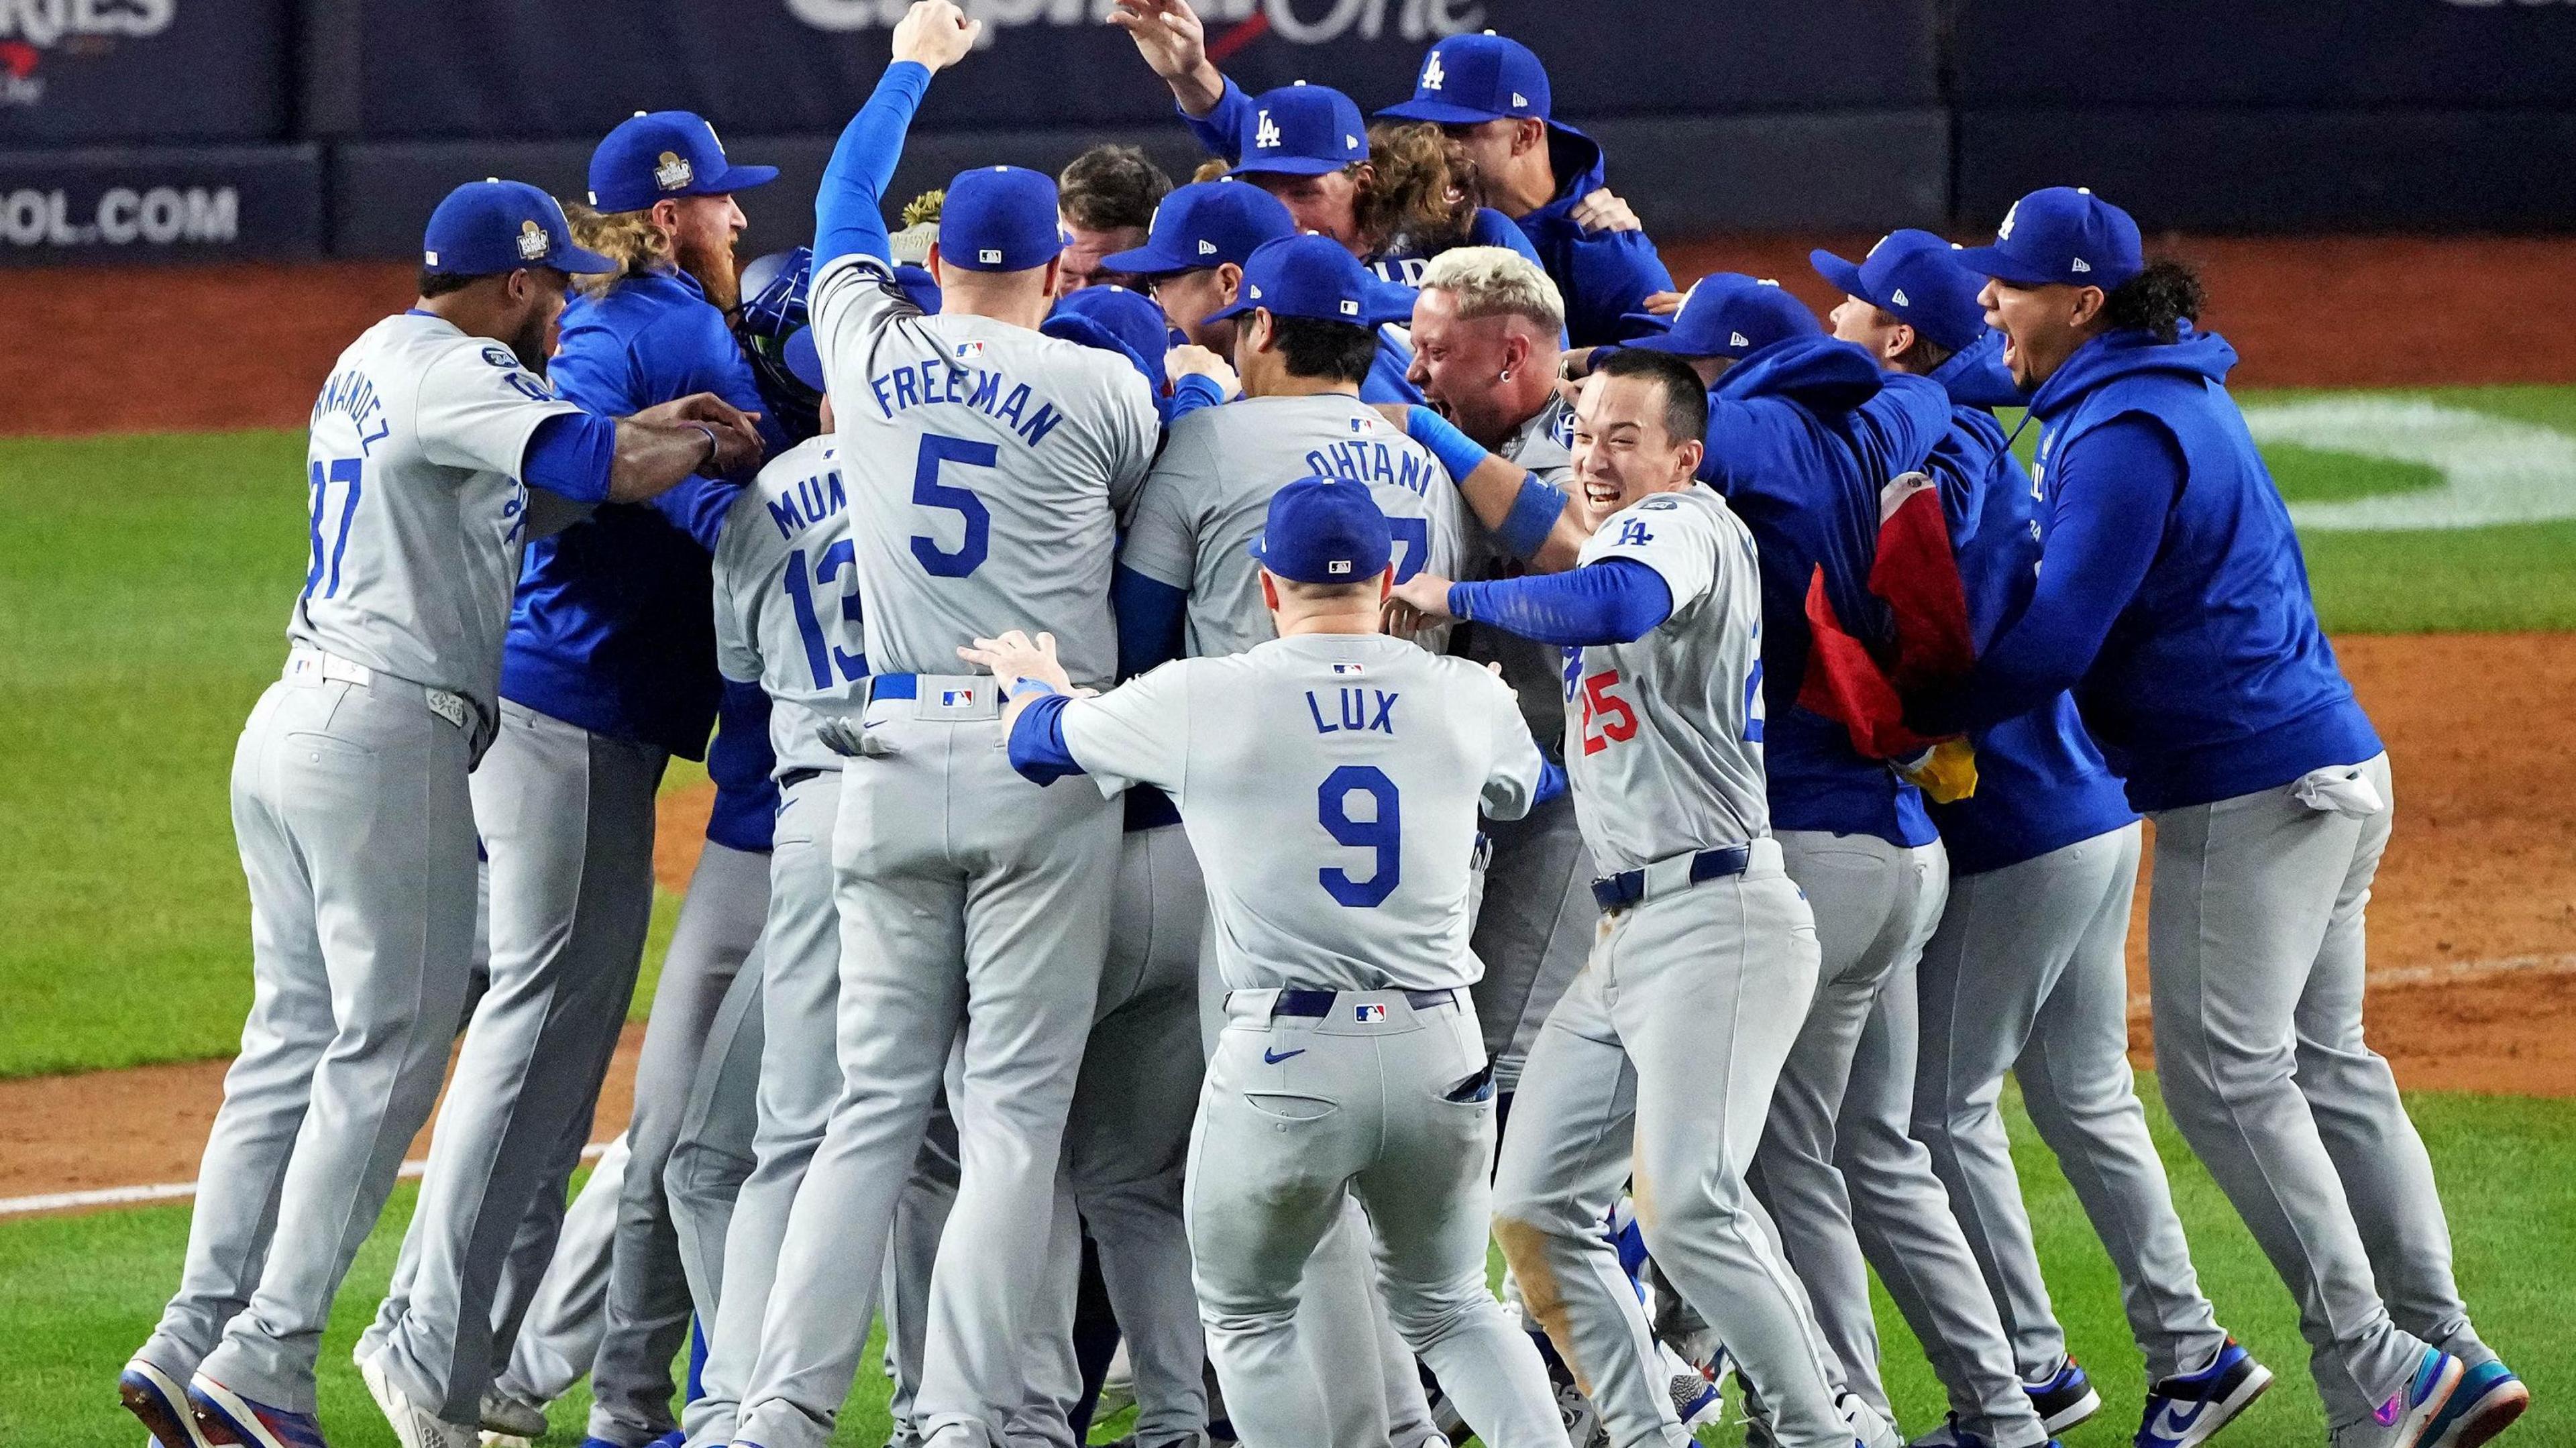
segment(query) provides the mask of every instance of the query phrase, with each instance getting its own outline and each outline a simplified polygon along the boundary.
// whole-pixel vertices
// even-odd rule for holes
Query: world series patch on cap
[[[423,268],[438,275],[487,277],[535,266],[550,266],[567,273],[598,273],[618,270],[618,263],[574,244],[563,210],[551,195],[530,184],[491,178],[456,187],[434,210],[423,233]]]
[[[612,130],[594,150],[588,173],[588,200],[595,209],[610,213],[647,209],[659,200],[672,197],[730,194],[766,184],[778,175],[775,167],[731,164],[713,124],[692,112],[677,111],[639,112]]]

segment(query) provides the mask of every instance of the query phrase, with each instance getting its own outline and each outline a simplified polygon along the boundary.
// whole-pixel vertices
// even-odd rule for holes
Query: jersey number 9
[[[1397,888],[1401,875],[1401,831],[1400,802],[1396,785],[1375,766],[1344,765],[1331,772],[1318,789],[1319,822],[1339,846],[1375,849],[1375,869],[1366,879],[1354,881],[1346,870],[1335,866],[1318,870],[1321,887],[1343,907],[1375,908]],[[1348,812],[1349,795],[1366,793],[1374,802],[1374,818],[1354,820]]]

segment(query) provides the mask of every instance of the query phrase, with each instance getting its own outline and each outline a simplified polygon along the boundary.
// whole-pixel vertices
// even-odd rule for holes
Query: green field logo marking
[[[2576,518],[2576,437],[2549,428],[2413,399],[2354,397],[2246,406],[2244,417],[2256,441],[2429,468],[2441,476],[2439,485],[2340,501],[2293,502],[2290,515],[2302,532],[2447,530]]]

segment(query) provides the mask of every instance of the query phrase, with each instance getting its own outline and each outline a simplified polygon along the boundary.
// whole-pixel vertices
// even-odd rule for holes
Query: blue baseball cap
[[[894,280],[912,302],[926,315],[937,315],[941,309],[943,293],[935,277],[927,268],[909,263],[897,262],[893,268]]]
[[[1992,245],[1963,249],[1954,259],[1976,273],[2021,286],[2064,284],[2112,289],[2139,275],[2145,268],[2140,230],[2127,212],[2093,195],[2088,188],[2050,187],[2023,196],[2006,213]]]
[[[1312,233],[1275,239],[1256,248],[1244,266],[1244,279],[1237,302],[1206,317],[1211,322],[1247,316],[1256,309],[1267,309],[1276,317],[1331,321],[1366,327],[1410,314],[1413,292],[1379,280],[1337,241]]]
[[[1167,194],[1154,212],[1148,241],[1141,247],[1110,254],[1101,260],[1103,269],[1139,276],[1156,276],[1209,268],[1228,262],[1243,266],[1262,243],[1297,234],[1294,222],[1285,205],[1261,187],[1229,179],[1187,184]]]
[[[802,326],[788,336],[781,349],[784,363],[793,377],[818,394],[827,390],[817,344],[813,329],[809,326]]]
[[[1985,334],[1984,313],[1978,297],[1983,288],[1983,277],[1958,263],[1959,248],[1931,232],[1908,228],[1888,233],[1856,265],[1822,249],[1811,252],[1811,263],[1819,275],[1848,295],[1857,297],[1904,321],[1939,346],[1952,352],[1963,350]]]
[[[620,270],[619,263],[574,244],[563,210],[550,194],[527,183],[489,178],[457,187],[442,200],[430,216],[423,238],[423,267],[433,274],[460,276],[496,275],[527,267],[546,266],[570,273],[602,273]]]
[[[1062,251],[1055,179],[1028,168],[997,165],[961,171],[948,187],[940,214],[939,253],[942,264],[972,271],[1015,272],[1043,266]]]
[[[1742,273],[1722,272],[1706,276],[1691,288],[1678,314],[1669,319],[1642,313],[1628,314],[1623,321],[1664,330],[1622,343],[1628,348],[1666,352],[1686,358],[1739,358],[1786,338],[1821,335],[1822,329],[1814,314],[1774,280],[1758,279]]]
[[[732,165],[711,123],[690,111],[639,112],[610,131],[594,151],[588,171],[589,204],[604,213],[644,210],[663,198],[728,194],[766,184],[778,175],[775,167]]]
[[[1391,527],[1365,482],[1315,474],[1290,483],[1276,492],[1269,504],[1263,533],[1248,546],[1252,557],[1279,577],[1310,584],[1343,584],[1363,581],[1385,572],[1392,557]]]
[[[1543,63],[1527,46],[1489,31],[1456,35],[1439,40],[1426,55],[1412,100],[1377,111],[1379,117],[1464,125],[1508,117],[1550,118],[1550,84]]]
[[[1159,305],[1143,294],[1115,284],[1100,284],[1080,289],[1059,299],[1039,330],[1049,336],[1121,354],[1137,368],[1157,396],[1165,390],[1164,358],[1169,346],[1169,326]]]
[[[1238,137],[1238,163],[1228,175],[1236,177],[1257,174],[1323,175],[1369,159],[1366,125],[1355,102],[1340,91],[1301,82],[1267,91],[1254,99],[1246,133]]]

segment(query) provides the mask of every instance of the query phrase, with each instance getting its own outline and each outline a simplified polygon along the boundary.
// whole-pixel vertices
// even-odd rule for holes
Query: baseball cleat
[[[2210,1365],[2194,1373],[2169,1376],[2150,1385],[2140,1428],[2134,1439],[2135,1448],[2190,1448],[2209,1439],[2241,1413],[2272,1384],[2273,1375],[2230,1336]]]
[[[479,1448],[477,1428],[445,1421],[410,1399],[383,1369],[382,1352],[360,1363],[361,1377],[374,1401],[391,1426],[401,1448]]]
[[[1898,1427],[1883,1417],[1863,1399],[1848,1391],[1837,1392],[1834,1406],[1851,1430],[1859,1448],[1906,1448]]]
[[[194,1428],[203,1443],[219,1448],[327,1448],[315,1414],[294,1412],[249,1400],[200,1372],[190,1380],[186,1393]]]
[[[1963,1426],[1957,1414],[1953,1412],[1948,1414],[1942,1426],[1908,1441],[1906,1448],[1991,1448],[1989,1440]]]
[[[2069,1355],[2054,1376],[2041,1383],[2025,1383],[2024,1388],[2035,1412],[2051,1435],[2059,1434],[2088,1419],[2101,1408],[2101,1400],[2082,1367]]]
[[[2422,1448],[2432,1421],[2448,1403],[2465,1374],[2465,1365],[2457,1358],[2432,1347],[2424,1348],[2406,1382],[2363,1421],[2336,1429],[2331,1436],[2332,1448]]]
[[[182,1383],[139,1356],[126,1365],[119,1377],[119,1396],[122,1406],[143,1424],[157,1448],[206,1448],[206,1441],[196,1427]]]
[[[1572,1448],[1610,1448],[1610,1435],[1597,1410],[1579,1389],[1569,1383],[1556,1386],[1556,1404],[1560,1420]]]
[[[543,1438],[549,1427],[544,1406],[495,1389],[486,1391],[481,1401],[479,1413],[485,1448],[495,1448],[494,1439],[521,1440],[505,1448],[521,1448]]]
[[[2423,1439],[2426,1448],[2479,1448],[2509,1426],[2527,1409],[2531,1397],[2524,1383],[2499,1361],[2492,1359],[2466,1370],[2448,1402],[2429,1424]]]

